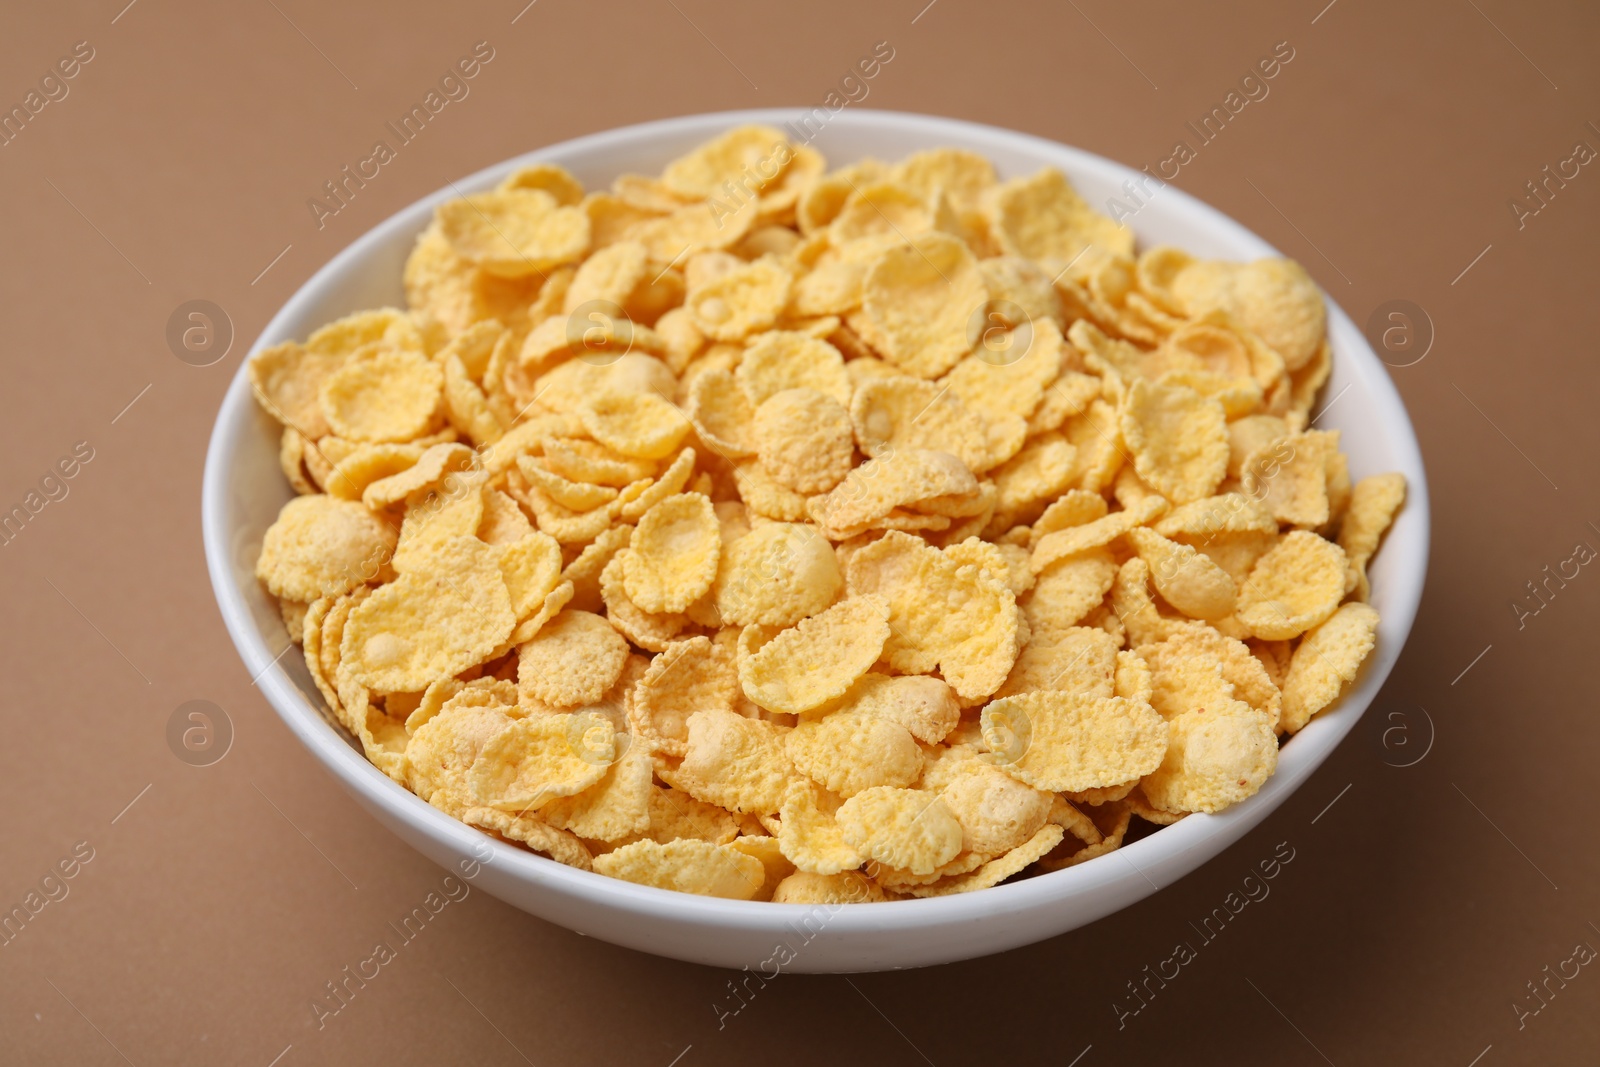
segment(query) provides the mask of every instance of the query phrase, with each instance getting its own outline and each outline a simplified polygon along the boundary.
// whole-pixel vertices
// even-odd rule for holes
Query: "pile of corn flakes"
[[[332,713],[384,773],[456,819],[570,865],[643,884],[728,898],[799,903],[890,900],[967,892],[1088,861],[1120,846],[1134,817],[1159,826],[1246,800],[1274,773],[1280,742],[1337,700],[1375,644],[1366,568],[1405,493],[1400,474],[1351,481],[1337,432],[1311,429],[1307,416],[1332,364],[1320,291],[1293,261],[1203,262],[1167,246],[1136,253],[1132,232],[1091,210],[1057,169],[1004,179],[976,153],[936,148],[891,165],[867,158],[828,172],[821,154],[766,127],[743,127],[673,160],[658,178],[627,174],[595,193],[553,164],[523,168],[493,190],[442,204],[404,267],[408,310],[365,311],[254,355],[248,369],[258,402],[282,424],[281,467],[298,493],[266,533],[257,566]]]

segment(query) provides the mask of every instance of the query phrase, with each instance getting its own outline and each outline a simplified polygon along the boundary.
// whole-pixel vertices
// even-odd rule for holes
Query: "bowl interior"
[[[1353,477],[1398,470],[1408,478],[1408,499],[1371,568],[1372,602],[1382,617],[1377,648],[1357,682],[1335,710],[1320,716],[1283,747],[1278,772],[1258,795],[1218,816],[1194,815],[1082,866],[965,896],[845,907],[830,921],[829,934],[918,930],[996,911],[1053,906],[1080,893],[1098,898],[1093,911],[1034,933],[1045,937],[1130,903],[1198,866],[1261,820],[1327,756],[1376,694],[1407,637],[1420,599],[1428,551],[1428,500],[1421,458],[1409,420],[1385,369],[1349,318],[1330,299],[1328,320],[1335,367],[1322,397],[1318,428],[1340,430]],[[350,738],[330,723],[301,658],[293,653],[278,612],[252,573],[263,533],[292,494],[277,465],[278,428],[254,405],[242,365],[221,407],[208,456],[202,506],[208,564],[223,617],[251,675],[289,726],[363,803],[435,858],[464,854],[480,837],[397,786],[366,762]],[[481,171],[402,210],[346,248],[301,288],[268,325],[252,350],[305,336],[324,323],[359,309],[402,304],[401,270],[412,244],[441,200],[491,187],[516,167],[541,160],[564,165],[590,188],[604,187],[620,172],[656,173],[671,158],[733,125],[754,121],[780,126],[801,120],[798,111],[775,110],[694,116],[622,129],[545,148]],[[811,142],[835,165],[870,155],[890,161],[936,145],[969,148],[992,159],[1003,177],[1028,174],[1047,164],[1061,168],[1091,204],[1103,209],[1113,196],[1137,211],[1127,219],[1142,247],[1170,243],[1198,256],[1241,260],[1279,254],[1247,229],[1170,185],[1157,188],[1138,172],[1082,151],[1009,131],[947,119],[848,109],[826,120]],[[680,920],[710,928],[777,929],[800,906],[714,901],[623,883],[559,865],[497,843],[491,846],[501,872],[532,888],[659,920]],[[977,954],[965,951],[903,956],[912,963]],[[1136,203],[1124,183],[1146,182]]]

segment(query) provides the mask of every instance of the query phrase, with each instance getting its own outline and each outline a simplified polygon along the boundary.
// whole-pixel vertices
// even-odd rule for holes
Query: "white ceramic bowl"
[[[377,819],[434,861],[528,913],[616,944],[697,963],[806,972],[840,972],[924,966],[998,952],[1063,933],[1125,907],[1190,872],[1240,838],[1301,786],[1355,724],[1386,679],[1409,633],[1423,588],[1429,544],[1428,496],[1421,456],[1405,409],[1382,364],[1348,316],[1330,300],[1328,321],[1335,361],[1319,427],[1341,429],[1353,477],[1397,469],[1409,480],[1408,500],[1371,569],[1372,601],[1382,616],[1377,646],[1357,683],[1335,710],[1320,716],[1284,746],[1276,774],[1256,796],[1218,815],[1197,814],[1081,866],[970,894],[899,902],[819,907],[719,900],[653,889],[580,871],[492,840],[429,806],[371,766],[348,736],[328,723],[301,656],[285,653],[288,638],[275,607],[252,574],[263,533],[291,494],[277,462],[278,427],[254,404],[242,365],[222,403],[209,448],[201,502],[207,562],[222,616],[248,670],[277,712],[317,759]],[[669,159],[734,125],[757,122],[780,126],[799,117],[797,110],[769,110],[689,116],[620,129],[551,146],[483,170],[402,210],[346,248],[304,284],[267,326],[255,348],[304,337],[320,325],[355,310],[402,303],[401,271],[414,239],[443,199],[490,188],[515,168],[541,160],[564,165],[589,187],[605,187],[618,172],[657,173]],[[943,118],[851,109],[833,116],[812,141],[834,165],[869,155],[890,161],[935,145],[970,148],[993,160],[1004,177],[1029,173],[1046,164],[1061,168],[1091,204],[1102,205],[1139,173],[1097,156],[1020,133]],[[1143,246],[1165,242],[1202,256],[1243,260],[1277,254],[1265,241],[1210,207],[1167,185],[1129,220]]]

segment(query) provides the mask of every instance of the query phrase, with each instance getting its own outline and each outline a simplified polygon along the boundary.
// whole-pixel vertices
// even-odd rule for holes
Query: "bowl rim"
[[[711,898],[640,885],[564,865],[482,834],[423,801],[368,762],[305,696],[280,661],[287,648],[273,652],[234,581],[226,498],[229,476],[254,404],[245,368],[251,355],[286,338],[285,328],[337,277],[401,231],[418,232],[440,201],[489,187],[514,169],[549,157],[618,147],[645,136],[699,133],[703,138],[740,123],[782,124],[808,113],[802,108],[771,108],[689,114],[616,128],[548,145],[478,170],[404,206],[345,246],[298,288],[270,320],[239,365],[222,401],[208,445],[201,495],[202,530],[208,571],[223,621],[255,685],[299,740],[345,788],[370,809],[381,810],[441,850],[481,858],[485,842],[492,852],[486,862],[533,886],[641,916],[719,928],[780,934],[817,906]],[[1426,474],[1416,435],[1398,391],[1361,332],[1325,289],[1329,334],[1340,333],[1335,361],[1354,360],[1371,392],[1375,418],[1385,427],[1408,485],[1404,519],[1413,525],[1414,558],[1391,566],[1378,652],[1337,709],[1318,716],[1282,749],[1278,770],[1256,795],[1217,815],[1194,814],[1084,864],[971,893],[830,908],[829,932],[914,930],[1035,909],[1119,883],[1128,891],[1123,908],[1177,880],[1205,862],[1186,864],[1186,857],[1221,837],[1226,847],[1270,814],[1331,754],[1376,696],[1403,649],[1420,605],[1429,555],[1430,521]],[[941,137],[955,132],[1034,157],[1055,157],[1068,173],[1095,172],[1120,182],[1141,172],[1104,157],[1050,139],[981,123],[909,112],[848,108],[831,116],[828,123],[869,130],[894,125]],[[1261,257],[1282,254],[1234,219],[1168,182],[1160,195]],[[1148,872],[1181,867],[1165,884],[1157,887]],[[1114,853],[1133,871],[1111,862]]]

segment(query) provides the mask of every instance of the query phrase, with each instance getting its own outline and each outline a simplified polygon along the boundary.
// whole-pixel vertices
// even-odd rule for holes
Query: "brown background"
[[[1600,974],[1585,969],[1520,1028],[1512,1005],[1581,941],[1600,947],[1592,664],[1600,579],[1588,566],[1520,629],[1512,603],[1581,542],[1600,549],[1593,345],[1600,175],[1588,166],[1520,230],[1506,202],[1581,139],[1600,148],[1596,12],[1587,5],[1470,0],[1404,6],[1349,0],[1219,5],[938,1],[796,4],[655,0],[610,6],[558,0],[344,5],[100,0],[0,13],[0,101],[8,110],[75,41],[89,40],[96,58],[0,157],[5,285],[0,323],[0,510],[9,510],[80,440],[95,458],[0,556],[4,732],[0,747],[0,906],[9,910],[80,840],[95,857],[0,955],[0,1062],[37,1064],[630,1063],[966,1062],[1316,1064],[1534,1064],[1596,1061]],[[371,225],[448,180],[542,144],[627,123],[704,110],[818,103],[880,39],[896,50],[864,103],[1017,127],[1137,165],[1154,162],[1280,40],[1296,58],[1177,181],[1305,263],[1359,323],[1392,298],[1421,306],[1438,334],[1425,360],[1392,372],[1414,418],[1432,478],[1435,538],[1426,601],[1406,653],[1378,702],[1325,768],[1259,829],[1197,874],[1090,928],[998,957],[911,973],[777,979],[719,1030],[730,974],[631,953],[540,922],[477,892],[447,910],[339,1015],[316,1029],[310,1000],[440,882],[443,873],[377,826],[312,762],[252,686],[219,622],[203,564],[197,507],[203,455],[218,399],[260,327],[313,270]],[[321,232],[304,204],[480,39],[496,50],[465,101],[452,105]],[[1113,1005],[1283,840],[1296,858],[1196,961],[1119,1031]],[[227,358],[205,369],[179,362],[164,340],[169,313],[195,297],[221,304],[238,335]],[[194,698],[224,707],[236,735],[226,759],[199,769],[174,758],[165,731],[175,707]]]

